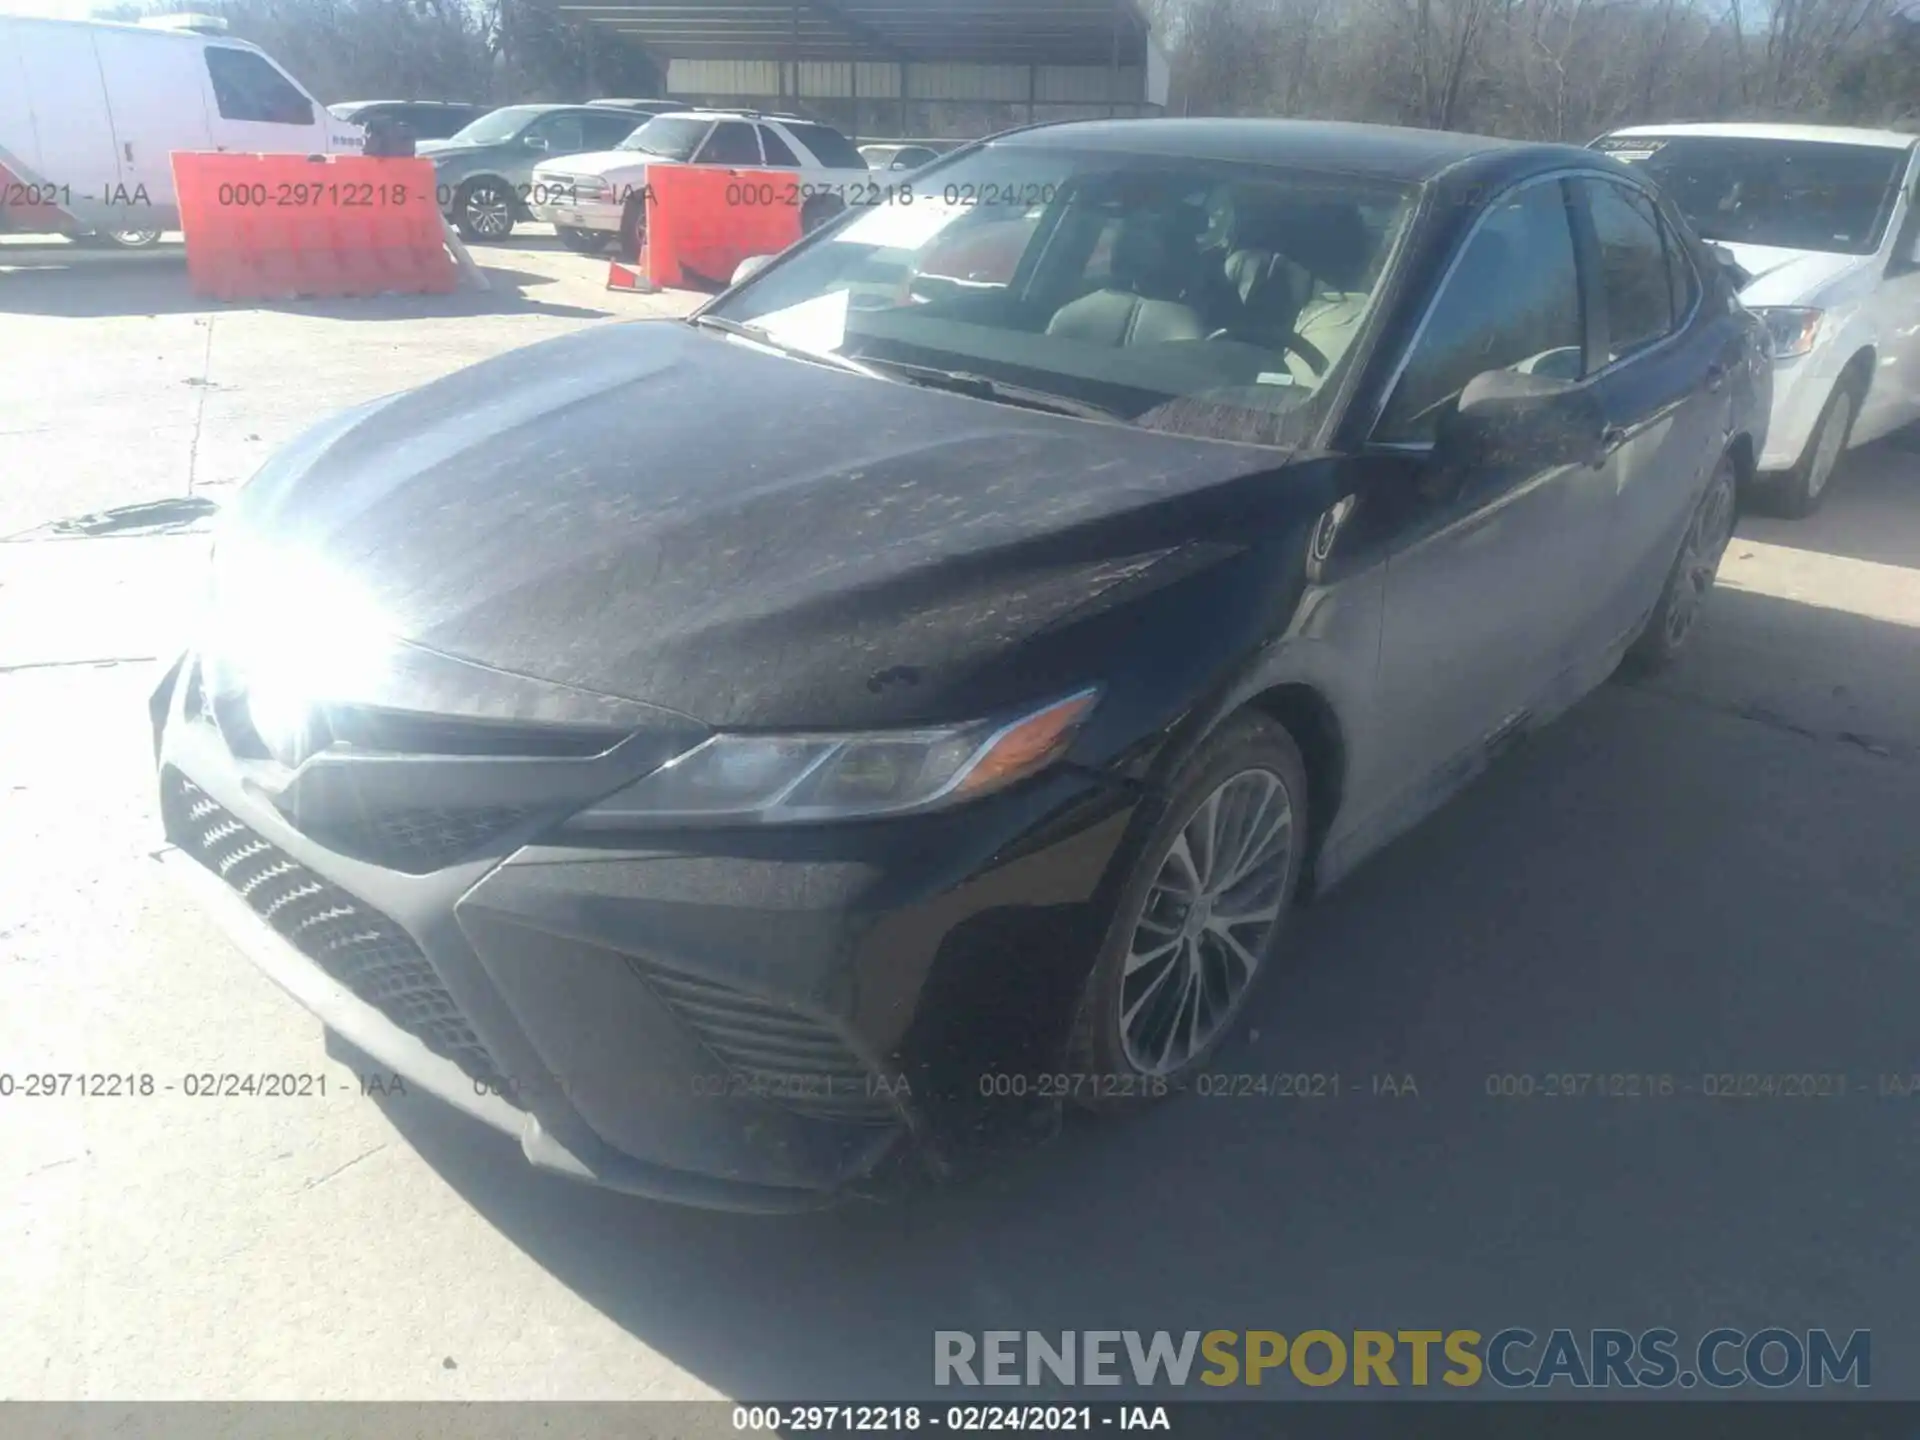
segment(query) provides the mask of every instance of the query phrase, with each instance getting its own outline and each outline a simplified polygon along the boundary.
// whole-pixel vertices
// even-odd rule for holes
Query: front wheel
[[[628,264],[638,264],[645,246],[646,226],[646,212],[643,196],[636,195],[629,198],[624,207],[618,237],[620,258]]]
[[[1825,498],[1834,473],[1849,443],[1859,404],[1856,381],[1844,376],[1835,388],[1814,427],[1802,455],[1792,469],[1771,478],[1759,488],[1759,496],[1768,509],[1785,518],[1804,518],[1817,510]]]
[[[616,237],[602,232],[562,226],[556,226],[556,233],[563,246],[575,253],[590,256],[603,255],[614,242]]]
[[[513,196],[503,183],[489,179],[478,179],[465,183],[456,194],[453,208],[455,225],[464,239],[479,242],[501,242],[511,235],[515,222]]]
[[[1645,626],[1626,654],[1628,673],[1647,674],[1665,667],[1678,658],[1693,630],[1731,538],[1737,514],[1735,471],[1731,457],[1723,457],[1696,509],[1660,597]]]
[[[1277,947],[1301,876],[1309,831],[1305,769],[1297,747],[1283,725],[1249,712],[1229,721],[1190,756],[1169,781],[1169,800],[1134,861],[1076,1015],[1070,1068],[1124,1083],[1098,1083],[1084,1103],[1097,1107],[1138,1102],[1146,1093],[1163,1094],[1194,1074],[1224,1038]]]

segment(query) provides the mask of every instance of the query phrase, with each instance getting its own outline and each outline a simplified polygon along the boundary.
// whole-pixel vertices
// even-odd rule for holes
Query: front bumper
[[[585,199],[555,203],[536,199],[528,206],[533,219],[542,223],[582,230],[610,233],[618,233],[622,218],[622,207],[611,202]]]
[[[189,656],[156,694],[153,720],[171,868],[266,973],[353,1045],[449,1104],[516,1138],[532,1165],[629,1192],[696,1205],[763,1211],[807,1209],[882,1183],[899,1168],[944,1171],[997,1142],[1046,1132],[1054,1113],[1045,1101],[1010,1099],[987,1075],[1058,1071],[1075,1003],[1097,945],[1133,797],[1106,780],[1063,769],[964,810],[866,826],[665,835],[590,850],[553,832],[556,815],[521,815],[440,867],[416,874],[323,844],[288,820],[199,704]]]

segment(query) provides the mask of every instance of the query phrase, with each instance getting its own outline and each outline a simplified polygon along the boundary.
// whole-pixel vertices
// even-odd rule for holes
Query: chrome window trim
[[[1526,176],[1489,197],[1456,248],[1446,268],[1429,295],[1419,321],[1372,406],[1362,447],[1373,451],[1428,452],[1433,442],[1386,441],[1375,439],[1385,411],[1426,334],[1437,303],[1454,276],[1466,252],[1498,204],[1535,185],[1589,179],[1612,182],[1647,197],[1664,226],[1671,226],[1655,195],[1636,180],[1586,166],[1571,166]],[[1582,385],[1608,375],[1620,365],[1665,348],[1694,323],[1704,299],[1704,284],[1696,284],[1693,308],[1659,342],[1613,361],[1581,379]],[[1575,252],[1576,280],[1585,288],[1579,269],[1580,243],[1570,230],[1569,238]]]

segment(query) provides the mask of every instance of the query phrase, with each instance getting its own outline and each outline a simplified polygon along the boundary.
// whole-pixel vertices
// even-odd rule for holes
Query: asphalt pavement
[[[97,1098],[0,1096],[0,1399],[908,1397],[929,1393],[933,1330],[1432,1328],[1871,1328],[1876,1395],[1920,1397],[1920,1211],[1920,549],[1920,445],[1883,444],[1849,456],[1826,510],[1809,522],[1743,521],[1693,653],[1657,683],[1611,683],[1301,917],[1285,969],[1265,983],[1221,1067],[1248,1073],[1338,1075],[1339,1096],[1193,1095],[1121,1122],[1070,1122],[1057,1140],[949,1189],[812,1216],[756,1219],[653,1205],[528,1172],[512,1144],[418,1097],[375,1095],[321,1049],[319,1028],[179,899],[163,873],[144,700],[185,628],[217,503],[275,447],[327,412],[577,326],[684,311],[691,297],[608,295],[603,268],[537,237],[479,254],[497,283],[483,295],[241,308],[191,300],[175,257],[75,263],[61,252],[0,245],[0,1079],[48,1071],[126,1074],[129,1094]],[[189,1075],[265,1071],[325,1076],[327,1093],[290,1098],[188,1096]],[[1643,1076],[1640,1095],[1545,1096],[1544,1076]],[[1825,1075],[1818,1099],[1760,1092],[1764,1077]]]

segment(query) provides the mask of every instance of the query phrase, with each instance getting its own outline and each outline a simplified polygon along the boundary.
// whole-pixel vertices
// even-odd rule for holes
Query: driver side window
[[[1474,377],[1489,370],[1510,369],[1568,379],[1581,378],[1584,362],[1579,283],[1566,192],[1560,181],[1537,182],[1494,201],[1468,239],[1430,311],[1373,434],[1377,443],[1431,443],[1440,416]]]

